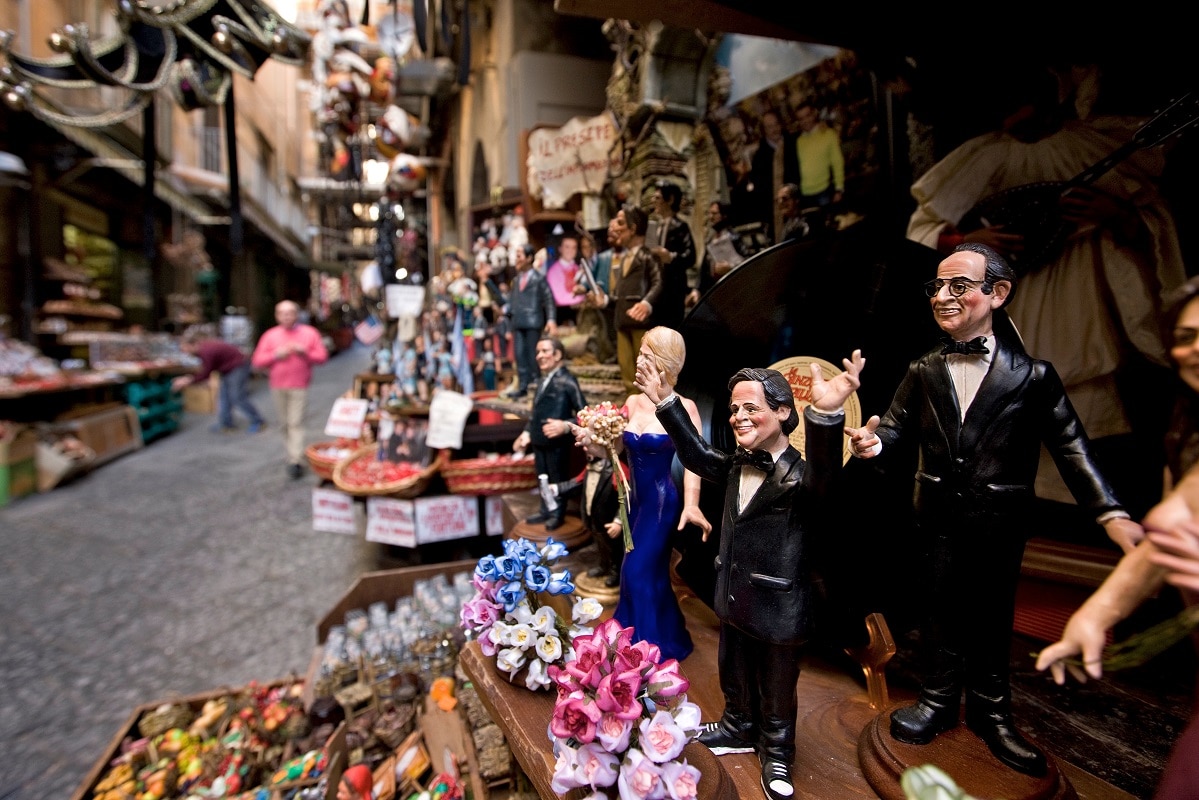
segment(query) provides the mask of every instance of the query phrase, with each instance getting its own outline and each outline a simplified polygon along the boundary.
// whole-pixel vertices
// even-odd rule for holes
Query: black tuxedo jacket
[[[779,458],[773,470],[741,513],[737,511],[741,466],[734,464],[731,455],[714,449],[700,437],[681,402],[674,401],[656,413],[674,443],[681,464],[705,480],[725,484],[725,500],[716,565],[715,612],[722,622],[760,639],[777,644],[801,644],[809,637],[816,600],[811,549],[807,541],[821,501],[829,496],[842,473],[844,415],[821,415],[808,409],[804,412],[806,460],[790,445]]]
[[[675,329],[680,329],[684,318],[686,297],[689,292],[688,274],[696,265],[696,251],[689,225],[675,215],[666,224],[666,230],[663,247],[674,255],[674,259],[668,264],[662,264],[663,278],[663,287],[658,301],[655,305],[655,317],[659,318],[659,323]]]
[[[973,522],[1021,535],[1012,518],[1030,510],[1042,443],[1051,454],[1064,481],[1079,505],[1098,514],[1121,507],[1111,487],[1103,478],[1090,450],[1089,441],[1053,366],[995,337],[995,355],[964,420],[944,357],[938,347],[912,362],[876,432],[885,449],[906,441],[915,443],[920,451],[913,505],[922,524],[946,523],[939,526],[969,537],[980,530]]]
[[[540,388],[543,379],[539,380],[533,402],[530,417],[525,429],[529,433],[531,445],[540,447],[555,446],[572,447],[574,442],[573,435],[569,432],[557,437],[547,438],[542,431],[542,425],[548,420],[553,419],[574,421],[577,413],[587,405],[576,377],[564,367],[559,367],[551,376],[545,388]]]
[[[590,469],[584,469],[577,477],[559,484],[559,496],[570,496],[578,493],[580,500],[580,516],[585,528],[595,534],[606,536],[604,529],[606,525],[617,518],[619,511],[619,496],[614,484],[612,462],[608,459],[603,459],[598,474],[598,481],[589,507],[586,502],[585,483]]]

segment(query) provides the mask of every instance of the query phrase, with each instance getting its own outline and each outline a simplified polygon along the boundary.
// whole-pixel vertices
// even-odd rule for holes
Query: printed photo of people
[[[708,124],[723,159],[734,226],[760,225],[767,244],[840,230],[858,222],[866,215],[879,169],[876,152],[877,130],[870,75],[851,51],[829,48],[806,51],[807,61],[816,63],[746,95],[738,88],[727,63],[750,57],[738,51],[754,44],[742,44],[725,56],[726,65],[718,66],[713,80],[726,82],[729,101],[709,107]]]

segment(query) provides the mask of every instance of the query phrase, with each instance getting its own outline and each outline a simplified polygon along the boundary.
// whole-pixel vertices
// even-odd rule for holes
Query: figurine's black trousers
[[[724,723],[743,738],[755,742],[759,757],[779,760],[789,765],[794,762],[796,720],[798,711],[797,688],[803,644],[782,645],[770,643],[746,633],[731,625],[722,623],[719,643],[718,662],[721,686],[725,700]]]

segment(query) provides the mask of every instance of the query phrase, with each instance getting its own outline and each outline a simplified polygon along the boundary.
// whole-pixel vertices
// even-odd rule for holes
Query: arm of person
[[[311,364],[318,365],[326,362],[329,356],[328,351],[324,344],[322,337],[317,329],[310,327],[309,329],[310,333],[306,342],[303,354]]]
[[[278,360],[278,346],[275,342],[272,330],[267,330],[259,340],[251,356],[251,365],[257,369],[267,369]]]
[[[682,530],[690,523],[700,528],[703,541],[707,541],[712,530],[712,526],[700,508],[701,482],[700,476],[689,470],[685,470],[683,479],[684,499],[678,530]],[[683,403],[692,424],[697,431],[701,424],[697,407],[695,403],[688,399],[684,399]]]
[[[1043,649],[1036,659],[1036,670],[1049,669],[1056,683],[1063,684],[1067,672],[1080,682],[1085,682],[1088,677],[1098,679],[1102,677],[1102,652],[1106,642],[1106,633],[1117,623],[1125,618],[1145,599],[1160,587],[1163,579],[1163,570],[1152,562],[1151,556],[1155,551],[1152,542],[1144,542],[1123,558],[1105,581],[1069,619],[1060,640]],[[1067,664],[1064,660],[1080,655],[1083,663],[1082,669],[1073,664]]]
[[[1125,618],[1168,579],[1167,571],[1178,564],[1169,560],[1169,549],[1179,544],[1188,526],[1192,528],[1199,509],[1199,470],[1191,469],[1166,497],[1146,514],[1142,525],[1150,531],[1148,539],[1124,556],[1104,582],[1069,620],[1060,640],[1044,649],[1035,663],[1038,670],[1050,669],[1055,681],[1062,685],[1067,672],[1082,683],[1089,677],[1102,678],[1102,653],[1108,630]],[[1084,670],[1063,661],[1079,654],[1082,658]]]

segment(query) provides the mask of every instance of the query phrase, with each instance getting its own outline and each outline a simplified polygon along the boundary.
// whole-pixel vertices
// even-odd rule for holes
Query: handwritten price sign
[[[808,356],[796,356],[771,364],[770,368],[778,371],[786,378],[792,389],[797,405],[797,411],[802,414],[803,410],[812,402],[812,378],[810,364],[817,363],[825,380],[830,380],[842,372],[840,368],[820,358]],[[847,427],[861,427],[861,407],[859,399],[855,391],[847,400],[844,407]],[[801,419],[799,426],[788,436],[790,441],[806,458],[804,426]],[[846,436],[843,455],[843,460],[847,462],[852,455]]]

